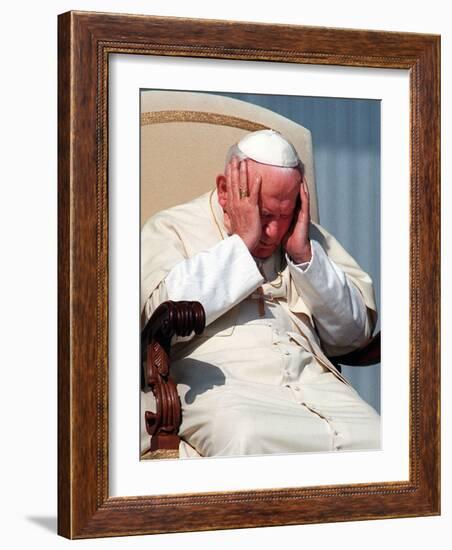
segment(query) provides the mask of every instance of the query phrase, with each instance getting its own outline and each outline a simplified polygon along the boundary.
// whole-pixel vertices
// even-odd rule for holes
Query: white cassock
[[[227,236],[222,221],[222,215],[215,192],[159,214],[145,224],[142,235],[142,300],[144,319],[164,300],[198,300],[206,310],[207,326],[202,336],[178,340],[172,347],[171,371],[181,397],[183,419],[179,435],[202,456],[219,456],[371,449],[380,448],[380,428],[379,417],[324,356],[345,353],[367,344],[375,322],[375,309],[370,279],[330,235],[318,226],[312,226],[311,243],[313,255],[309,263],[296,266],[279,250],[264,261],[254,259],[238,235]]]

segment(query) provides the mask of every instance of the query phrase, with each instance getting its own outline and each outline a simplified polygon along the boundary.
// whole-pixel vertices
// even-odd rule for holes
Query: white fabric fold
[[[311,311],[316,327],[324,348],[329,355],[333,355],[343,353],[344,348],[349,346],[355,348],[365,345],[371,334],[370,322],[367,310],[359,291],[340,268],[329,258],[320,244],[316,240],[311,240],[312,257],[310,262],[301,264],[294,264],[286,254],[286,258],[292,278],[298,293],[303,299]]]
[[[219,242],[211,248],[203,251],[177,264],[170,272],[165,281],[168,298],[173,301],[184,300],[200,301],[203,305],[206,315],[206,325],[209,325],[231,308],[238,304],[264,282],[263,278],[245,244],[239,236],[233,235]]]

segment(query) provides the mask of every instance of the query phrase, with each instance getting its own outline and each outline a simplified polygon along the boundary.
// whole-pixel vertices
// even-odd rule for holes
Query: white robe
[[[331,354],[344,353],[365,344],[370,336],[375,318],[370,279],[330,236],[325,247],[345,268],[328,257],[322,244],[311,235],[313,257],[309,265],[295,266],[286,257],[287,267],[278,275],[284,258],[277,253],[258,267],[239,236],[227,236],[215,193],[159,214],[143,227],[142,254],[145,319],[164,300],[197,300],[204,304],[207,318],[207,330],[199,337],[179,340],[173,347],[171,370],[181,396],[183,419],[180,434],[201,456],[278,453],[379,448],[379,417],[334,368],[325,356],[321,347]],[[266,298],[264,316],[260,317],[257,299],[253,299],[253,293],[261,284]],[[208,246],[195,248],[192,234],[201,231]],[[162,257],[153,255],[151,246],[162,253]],[[154,274],[146,271],[150,266],[154,267]],[[149,292],[149,279],[155,287]]]

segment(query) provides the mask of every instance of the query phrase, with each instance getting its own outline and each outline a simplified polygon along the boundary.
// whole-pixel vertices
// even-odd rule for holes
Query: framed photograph
[[[77,538],[432,515],[440,512],[439,457],[439,36],[111,14],[71,12],[59,16],[59,213],[59,534]],[[334,452],[281,451],[220,454],[184,460],[139,460],[146,450],[140,442],[140,331],[144,325],[140,304],[140,229],[148,215],[196,197],[195,178],[186,179],[175,136],[166,144],[145,134],[188,121],[197,126],[207,122],[190,102],[205,97],[214,141],[221,142],[223,126],[246,132],[283,129],[261,118],[264,111],[311,131],[315,160],[304,171],[309,187],[316,178],[318,196],[334,177],[338,195],[328,202],[312,194],[311,217],[326,225],[338,215],[338,227],[327,227],[343,240],[341,217],[352,217],[375,232],[360,263],[381,277],[382,375],[368,385],[354,384],[363,398],[382,414],[379,445]],[[331,154],[318,144],[321,133],[314,131],[316,115],[336,112],[324,134],[333,151],[342,148],[346,133],[358,147],[350,153],[350,168],[342,163],[345,155],[324,175]],[[177,164],[183,200],[166,184],[155,159]],[[186,138],[181,149],[202,154],[207,147]],[[149,172],[155,185],[143,201],[143,182]],[[227,109],[241,105],[259,114],[254,118]],[[376,153],[362,155],[362,145],[371,141]],[[350,197],[344,194],[341,178],[351,180]],[[147,166],[143,158],[144,145],[153,160]],[[147,107],[158,96],[166,105]]]
[[[218,306],[208,288],[227,288],[227,276],[222,257],[229,245],[224,230],[219,231],[224,217],[218,206],[216,179],[224,170],[228,151],[237,140],[271,138],[269,128],[290,140],[303,164],[303,172],[309,188],[311,236],[314,240],[317,223],[336,238],[371,278],[376,312],[380,312],[380,163],[381,99],[373,99],[198,91],[140,90],[141,139],[140,143],[141,165],[140,193],[142,240],[141,247],[142,325],[163,300],[198,299],[208,310]],[[206,326],[202,334],[178,345],[173,341],[171,371],[184,403],[184,423],[178,436],[185,432],[192,414],[201,414],[201,401],[223,399],[230,381],[257,384],[252,393],[271,391],[265,399],[266,414],[260,413],[264,433],[270,423],[276,423],[275,412],[268,407],[276,392],[273,384],[289,387],[287,400],[297,402],[295,384],[302,387],[304,400],[314,405],[319,396],[308,390],[305,350],[300,344],[279,336],[286,330],[275,319],[279,299],[285,298],[280,279],[291,275],[285,259],[274,281],[262,286],[264,301],[259,301],[254,284],[241,287],[235,276],[243,268],[247,274],[249,268],[238,264],[229,279],[234,283],[229,295],[247,295],[240,305],[227,301],[228,310]],[[325,420],[303,409],[290,432],[290,419],[283,415],[274,429],[287,445],[269,445],[266,437],[259,437],[254,418],[254,443],[248,441],[245,455],[327,451],[337,446],[346,451],[351,444],[343,439],[334,445],[329,439],[320,446],[313,445],[311,434],[305,442],[300,434],[309,433],[305,422],[320,422],[320,432]],[[174,442],[173,449],[157,449],[157,442],[152,443],[146,425],[146,412],[154,424],[150,430],[156,436],[155,397],[159,384],[152,393],[147,387],[142,393],[141,428],[141,453],[146,458],[177,456],[231,455],[235,452],[231,440],[223,450],[209,438],[209,450],[192,434]],[[378,414],[381,410],[379,360],[374,352],[371,366],[361,358],[361,369],[356,356],[352,366],[342,365],[342,373]],[[199,254],[210,249],[210,259],[194,255],[183,259],[176,249],[188,238],[185,248],[193,247],[193,237],[187,237],[186,216],[195,209],[197,201],[209,203],[203,214],[196,210],[196,225],[206,224],[202,233],[208,237]],[[364,440],[353,437],[353,448],[363,450],[369,446],[380,449],[378,422],[374,424],[374,412],[370,411]],[[192,285],[198,275],[184,272],[184,282],[178,279],[177,288],[171,282],[179,269],[186,269],[191,262],[197,262],[197,271],[203,269],[202,286],[196,292]],[[154,287],[163,274],[162,265],[180,264],[170,277],[165,297]],[[247,426],[242,405],[234,423],[233,407],[227,409],[227,424],[236,423],[234,438],[241,438],[240,426]],[[285,226],[279,218],[264,226],[265,239],[276,245],[280,243],[271,232]],[[334,350],[326,344],[329,354],[347,354],[346,337],[335,330],[334,339],[342,344]],[[131,248],[130,244],[118,253],[114,270],[138,263],[131,257],[119,258]],[[277,248],[273,251],[261,250],[266,262],[280,261],[281,251]],[[121,152],[130,139],[122,131],[116,149]],[[311,76],[310,90],[322,83],[326,77],[317,72],[316,79]],[[121,69],[116,60],[109,70],[122,81]],[[217,351],[217,360],[202,358],[213,345]],[[337,295],[327,297],[323,281],[321,291],[330,308]],[[170,438],[160,420],[159,437]],[[372,92],[361,89],[354,94],[376,93],[374,79]],[[310,304],[325,321],[326,315],[319,311],[317,303]],[[279,74],[279,86],[285,91],[287,85]],[[240,366],[232,371],[238,353]],[[267,184],[264,180],[263,197],[267,198]],[[333,431],[344,432],[334,421]],[[344,389],[343,380],[337,379],[338,388]],[[252,358],[248,363],[246,350],[252,351]],[[130,102],[125,97],[114,105]],[[296,188],[300,176],[295,168]],[[346,324],[342,309],[340,323]],[[133,308],[128,324],[133,325]],[[202,69],[207,75],[210,69],[204,65]],[[128,199],[118,197],[121,205]],[[334,255],[331,245],[327,256]],[[406,82],[402,78],[400,82],[407,90]],[[299,291],[308,295],[309,288]],[[372,344],[377,348],[378,336]],[[230,358],[226,351],[233,348]],[[228,75],[227,82],[235,81]]]

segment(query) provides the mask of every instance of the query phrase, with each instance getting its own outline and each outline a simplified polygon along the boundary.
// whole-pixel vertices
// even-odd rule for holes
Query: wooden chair
[[[144,391],[151,390],[155,398],[155,411],[144,411],[144,418],[146,430],[150,437],[150,457],[155,458],[167,458],[178,457],[180,441],[178,433],[182,418],[181,405],[176,386],[170,375],[170,348],[172,336],[188,336],[194,331],[197,335],[201,334],[205,326],[205,314],[203,306],[198,302],[191,302],[181,301],[177,302],[167,301],[160,305],[152,315],[141,334],[142,372],[141,384]]]

